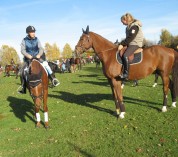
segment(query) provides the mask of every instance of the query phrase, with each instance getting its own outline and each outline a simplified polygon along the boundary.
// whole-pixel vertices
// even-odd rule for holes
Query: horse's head
[[[35,105],[40,106],[41,106],[42,102],[43,87],[42,82],[42,67],[41,65],[37,60],[33,59],[30,65],[30,69],[28,82],[29,86],[30,93],[32,97],[35,104]]]
[[[77,55],[81,54],[81,53],[85,52],[89,49],[92,48],[92,40],[90,36],[89,27],[88,25],[85,31],[83,30],[85,29],[82,29],[83,33],[78,42],[76,46],[75,47],[75,51]]]

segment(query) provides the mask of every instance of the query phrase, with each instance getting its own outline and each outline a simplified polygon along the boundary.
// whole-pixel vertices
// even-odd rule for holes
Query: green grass
[[[16,91],[21,82],[14,77],[6,78],[1,75],[0,78],[0,157],[89,157],[174,157],[178,157],[178,108],[174,109],[170,108],[171,100],[169,93],[168,112],[164,113],[161,112],[163,98],[161,80],[159,77],[159,84],[156,88],[152,88],[154,75],[140,81],[138,87],[132,87],[132,83],[128,82],[124,89],[124,98],[126,109],[125,120],[118,119],[114,116],[115,106],[112,99],[111,90],[107,82],[100,69],[95,69],[95,65],[91,64],[84,67],[82,71],[71,74],[67,73],[63,74],[57,74],[57,78],[61,81],[61,85],[52,89],[49,87],[49,97],[48,101],[50,124],[51,127],[48,131],[43,128],[35,129],[35,121],[33,117],[33,105],[32,100],[29,94],[23,95],[19,95]],[[40,111],[42,119],[43,121],[43,113]]]

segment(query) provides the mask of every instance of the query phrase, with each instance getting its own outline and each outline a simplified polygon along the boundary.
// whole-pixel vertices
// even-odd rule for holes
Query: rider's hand
[[[119,52],[123,47],[123,45],[119,45],[118,48]]]
[[[28,59],[32,59],[33,57],[30,55],[27,56]]]
[[[36,55],[36,59],[37,57],[39,60],[40,56],[41,55]]]

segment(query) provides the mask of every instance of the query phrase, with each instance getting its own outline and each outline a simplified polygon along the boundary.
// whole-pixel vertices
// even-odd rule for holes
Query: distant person
[[[15,63],[13,59],[12,58],[10,63],[13,69],[15,69]]]

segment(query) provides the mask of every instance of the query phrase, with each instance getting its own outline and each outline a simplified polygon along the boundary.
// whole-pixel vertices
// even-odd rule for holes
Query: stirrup
[[[52,81],[52,82],[54,86],[58,86],[60,83],[55,77]],[[58,84],[55,84],[55,80],[57,83]]]
[[[121,79],[128,79],[128,76],[128,74],[123,74],[119,75]],[[126,75],[127,75],[126,77],[125,75]]]

